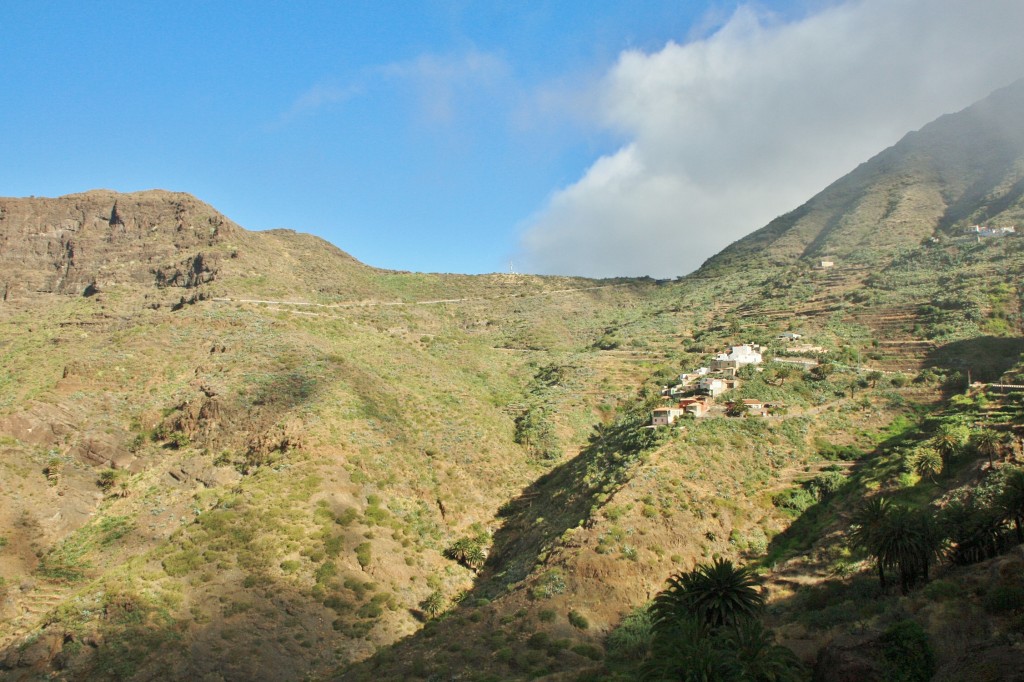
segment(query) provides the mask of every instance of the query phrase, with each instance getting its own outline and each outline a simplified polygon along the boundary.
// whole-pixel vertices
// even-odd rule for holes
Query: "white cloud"
[[[493,54],[472,50],[461,55],[447,56],[428,54],[421,55],[412,60],[390,64],[379,68],[376,72],[385,77],[411,83],[416,91],[421,108],[428,121],[435,123],[450,123],[455,117],[457,97],[483,90],[489,90],[506,80],[509,75],[509,70],[504,60]]]
[[[717,32],[682,45],[671,42],[658,52],[625,51],[600,85],[596,121],[630,140],[621,150],[597,160],[577,183],[556,192],[545,207],[530,220],[522,238],[523,255],[516,259],[532,271],[596,276],[633,275],[675,276],[689,272],[718,250],[794,207],[903,135],[942,114],[958,110],[1024,74],[1024,50],[1020,50],[1019,26],[1024,26],[1024,4],[1018,0],[865,0],[840,3],[789,24],[742,6]]]
[[[362,93],[362,88],[354,85],[345,87],[326,83],[320,83],[313,86],[298,96],[289,108],[279,118],[278,125],[284,125],[301,116],[312,114],[330,105],[346,101]]]
[[[410,88],[419,105],[423,117],[430,123],[449,124],[455,119],[459,104],[468,97],[479,92],[486,92],[505,82],[509,76],[507,64],[496,55],[471,50],[463,54],[444,56],[425,53],[409,60],[371,67],[359,72],[350,84],[343,86],[328,82],[315,84],[296,98],[271,127],[281,127],[300,117],[315,115],[330,106],[362,96],[370,95],[379,90],[402,90]]]

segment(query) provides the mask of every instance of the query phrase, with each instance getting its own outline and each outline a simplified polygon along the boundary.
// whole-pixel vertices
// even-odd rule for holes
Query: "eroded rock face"
[[[40,292],[77,295],[95,293],[112,284],[136,284],[193,287],[212,281],[217,274],[217,257],[209,249],[244,237],[244,231],[206,204],[186,194],[154,190],[129,194],[99,190],[56,198],[0,199],[0,295],[4,300]]]
[[[183,260],[173,266],[154,269],[155,282],[158,287],[173,287],[192,288],[212,281],[216,278],[218,258],[200,253]]]

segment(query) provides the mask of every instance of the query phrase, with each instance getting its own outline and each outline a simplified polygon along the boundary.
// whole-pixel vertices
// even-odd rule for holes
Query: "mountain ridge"
[[[841,258],[850,263],[883,263],[893,250],[913,245],[938,233],[947,233],[971,220],[1016,222],[1024,220],[1024,133],[1017,122],[1024,107],[1024,78],[957,113],[945,115],[906,136],[833,183],[799,207],[779,217],[708,259],[697,273],[715,269],[744,258],[780,264],[826,257]]]

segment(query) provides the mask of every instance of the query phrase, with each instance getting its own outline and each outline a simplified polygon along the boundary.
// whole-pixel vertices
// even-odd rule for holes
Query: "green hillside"
[[[775,265],[788,264],[796,257],[807,263],[826,258],[850,265],[871,265],[887,261],[893,254],[931,237],[956,234],[977,223],[996,226],[1017,225],[1024,217],[1024,133],[1018,120],[1024,104],[1024,81],[1018,81],[959,113],[947,115],[904,137],[899,143],[875,156],[798,208],[730,246],[708,261],[703,268],[707,272],[753,262]]]
[[[0,199],[0,673],[11,679],[634,679],[671,664],[645,608],[673,576],[727,558],[757,571],[769,603],[757,618],[804,663],[792,679],[917,679],[930,669],[941,679],[1001,679],[1017,660],[1024,582],[1012,517],[994,512],[1020,463],[1021,392],[988,384],[1021,384],[1022,236],[967,234],[965,226],[1012,226],[1022,210],[1019,173],[1024,159],[1024,85],[1018,84],[912,134],[799,208],[725,250],[691,276],[672,282],[497,275],[473,276],[390,272],[366,266],[317,238],[288,231],[249,232],[190,196],[156,191],[125,195],[99,191],[53,199]],[[879,586],[870,545],[858,542],[857,510],[876,498],[942,520],[929,575]],[[651,413],[677,378],[738,343],[762,344],[766,362],[738,370],[740,385],[718,398],[709,415],[651,429]],[[765,418],[726,405],[743,399],[771,405]],[[989,544],[963,533],[988,518]],[[951,516],[966,499],[977,516]],[[708,652],[729,639],[712,632]]]

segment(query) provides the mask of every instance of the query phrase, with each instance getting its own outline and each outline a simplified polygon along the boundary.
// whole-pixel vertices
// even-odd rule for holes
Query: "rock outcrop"
[[[208,205],[186,194],[155,190],[128,194],[99,190],[52,199],[34,198],[0,198],[0,297],[6,300],[42,292],[90,296],[118,283],[192,288],[215,279],[219,260],[216,250],[245,239],[246,232]]]

